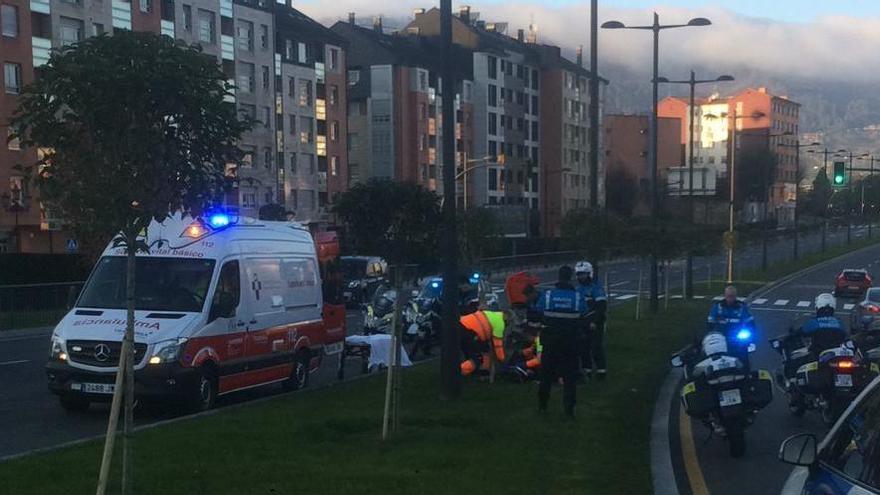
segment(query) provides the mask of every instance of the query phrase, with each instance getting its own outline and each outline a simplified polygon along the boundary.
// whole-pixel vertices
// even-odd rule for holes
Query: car
[[[784,462],[798,466],[792,473],[783,488],[781,495],[880,495],[880,378],[877,378],[857,397],[820,444],[815,435],[808,433],[797,434],[786,439],[781,445],[778,456]]]
[[[863,295],[872,285],[872,280],[866,269],[844,269],[837,277],[835,282],[834,295],[838,297],[844,297],[848,295],[859,297]]]
[[[343,298],[347,306],[356,305],[370,301],[378,288],[387,283],[388,266],[385,260],[379,257],[371,256],[342,256],[340,260],[343,276]]]
[[[854,333],[869,329],[876,321],[880,325],[880,287],[868,289],[863,299],[859,304],[855,306],[851,315],[851,322],[850,331]]]

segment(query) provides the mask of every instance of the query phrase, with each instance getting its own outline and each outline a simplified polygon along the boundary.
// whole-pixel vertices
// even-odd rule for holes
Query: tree
[[[502,228],[494,210],[487,208],[473,208],[459,214],[457,220],[457,226],[459,231],[458,240],[460,248],[460,258],[466,266],[472,266],[476,263],[488,252],[492,252],[498,249],[500,244],[503,240]]]
[[[127,321],[97,493],[105,490],[123,391],[126,398],[123,449],[123,492],[131,491],[131,445],[133,394],[133,358],[136,252],[150,250],[138,234],[153,221],[162,221],[174,212],[197,213],[222,195],[225,165],[240,158],[235,144],[250,123],[238,121],[233,103],[225,101],[232,89],[213,56],[204,55],[199,48],[153,34],[121,31],[113,36],[100,36],[54,51],[35,83],[24,91],[11,124],[25,145],[40,149],[36,178],[43,202],[60,212],[78,238],[110,238],[127,252]]]
[[[607,259],[617,252],[622,249],[621,238],[623,224],[617,216],[613,214],[587,208],[569,210],[563,219],[561,229],[562,236],[570,248],[581,252],[592,261],[597,262]]]
[[[820,169],[816,176],[812,182],[812,191],[806,195],[803,208],[805,213],[819,217],[823,217],[827,216],[829,200],[833,194],[833,188],[829,179],[826,174],[824,169]]]
[[[638,200],[638,185],[635,177],[627,171],[621,167],[615,167],[608,175],[606,181],[606,203],[608,210],[624,217],[630,217]]]

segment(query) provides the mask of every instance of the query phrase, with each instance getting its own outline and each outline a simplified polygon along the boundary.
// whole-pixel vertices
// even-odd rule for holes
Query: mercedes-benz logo
[[[111,351],[109,347],[105,344],[97,344],[94,349],[94,355],[96,360],[100,362],[105,362],[109,359],[111,355]]]

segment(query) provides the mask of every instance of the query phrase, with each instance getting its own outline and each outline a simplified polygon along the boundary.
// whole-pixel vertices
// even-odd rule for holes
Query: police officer
[[[544,291],[537,300],[537,309],[541,314],[544,327],[541,333],[541,341],[543,348],[541,363],[540,383],[538,393],[539,411],[546,411],[553,383],[561,378],[563,382],[563,404],[565,414],[573,418],[576,399],[576,383],[578,376],[577,336],[585,310],[582,298],[572,283],[573,269],[566,265],[559,269],[557,282],[554,288]]]
[[[745,302],[738,300],[736,288],[732,285],[725,288],[723,299],[712,306],[710,313],[707,319],[707,325],[709,330],[716,329],[727,335],[731,323],[735,320],[738,325],[752,326],[754,323],[754,319],[749,310],[748,306]]]
[[[604,340],[607,305],[607,298],[604,288],[593,279],[594,272],[592,264],[587,261],[581,261],[574,266],[578,282],[577,291],[585,301],[587,316],[583,321],[580,365],[586,378],[591,378],[593,369],[595,364],[598,380],[604,380],[607,375],[607,366],[604,347]]]

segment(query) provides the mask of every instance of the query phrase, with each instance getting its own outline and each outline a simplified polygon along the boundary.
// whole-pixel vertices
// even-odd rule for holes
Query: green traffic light
[[[844,181],[844,177],[841,175],[836,175],[834,178],[835,184],[842,184]]]

